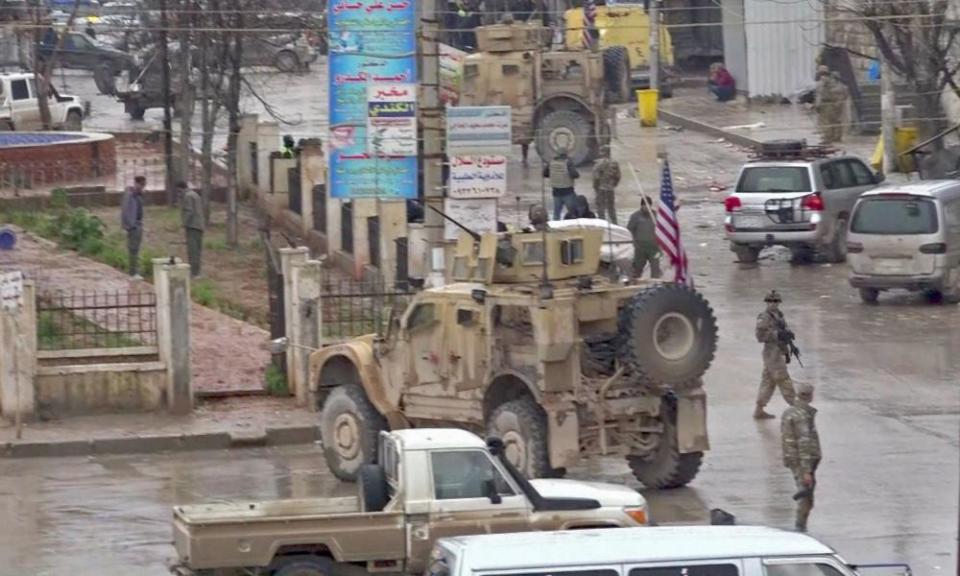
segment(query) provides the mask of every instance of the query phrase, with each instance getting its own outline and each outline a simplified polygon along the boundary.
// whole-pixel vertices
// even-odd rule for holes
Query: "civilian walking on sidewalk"
[[[121,206],[121,224],[127,235],[128,261],[129,275],[136,280],[142,279],[139,273],[139,257],[143,234],[143,194],[146,184],[146,178],[142,176],[136,176],[133,185],[127,187],[123,196]]]
[[[543,178],[549,178],[554,201],[553,220],[560,220],[564,208],[569,211],[575,210],[574,201],[576,197],[575,190],[575,181],[579,176],[579,172],[569,158],[566,148],[559,148],[554,159],[543,168]]]
[[[185,231],[188,261],[190,265],[191,278],[196,278],[200,276],[203,239],[205,228],[205,215],[203,202],[199,194],[194,190],[189,188],[186,182],[181,181],[176,185],[181,199],[181,217],[182,225]]]

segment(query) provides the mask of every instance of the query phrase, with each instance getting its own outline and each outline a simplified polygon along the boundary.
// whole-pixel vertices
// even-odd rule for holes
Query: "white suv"
[[[35,78],[33,73],[0,74],[0,130],[30,131],[43,129],[36,92]],[[49,87],[49,106],[53,128],[72,131],[81,131],[84,114],[84,106],[79,97],[59,94],[51,83]]]
[[[862,159],[850,156],[830,156],[822,148],[809,148],[802,142],[771,142],[762,147],[758,158],[747,163],[741,170],[734,192],[725,199],[725,234],[740,262],[756,262],[760,252],[766,246],[781,245],[791,249],[795,261],[809,260],[818,252],[832,262],[843,262],[846,258],[846,229],[853,207],[860,194],[877,186],[883,179],[882,174],[875,174]]]

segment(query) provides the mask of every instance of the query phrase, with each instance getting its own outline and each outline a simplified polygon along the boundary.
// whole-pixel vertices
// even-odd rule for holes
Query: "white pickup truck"
[[[43,129],[37,97],[35,78],[34,73],[0,73],[0,130],[13,131],[30,131]],[[49,87],[49,106],[52,128],[71,131],[81,131],[84,117],[84,105],[79,97],[59,94],[51,83]]]
[[[174,541],[179,561],[172,569],[178,575],[237,573],[277,576],[340,576],[365,571],[421,574],[437,538],[475,534],[647,525],[649,512],[642,495],[625,486],[569,480],[527,480],[503,458],[503,443],[495,439],[485,444],[479,437],[460,429],[409,429],[380,433],[378,464],[361,467],[358,479],[359,495],[354,497],[174,506]]]

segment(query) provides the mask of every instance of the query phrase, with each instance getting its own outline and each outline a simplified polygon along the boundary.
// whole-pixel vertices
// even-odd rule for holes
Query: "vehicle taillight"
[[[801,203],[801,207],[807,210],[816,211],[822,211],[824,208],[823,200],[819,192],[817,192],[804,197]]]
[[[931,243],[929,244],[925,244],[920,246],[919,251],[925,254],[945,254],[947,250],[947,247],[945,243]]]
[[[735,196],[728,196],[724,201],[725,208],[726,212],[732,212],[733,210],[742,206],[741,200]]]
[[[847,242],[846,247],[848,253],[863,253],[863,245],[858,242]]]

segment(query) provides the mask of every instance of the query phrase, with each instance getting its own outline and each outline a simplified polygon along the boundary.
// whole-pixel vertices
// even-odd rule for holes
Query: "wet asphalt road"
[[[698,478],[687,488],[666,492],[647,492],[656,522],[705,523],[710,508],[721,507],[736,515],[739,522],[792,527],[794,483],[781,463],[778,421],[758,423],[750,418],[760,373],[759,348],[752,329],[764,292],[774,286],[785,295],[784,310],[799,338],[806,369],[791,365],[795,379],[815,382],[824,455],[810,531],[854,562],[908,561],[919,576],[955,573],[960,449],[960,308],[929,304],[916,295],[882,296],[880,306],[864,306],[845,282],[845,266],[790,266],[783,254],[772,254],[757,266],[739,267],[718,237],[720,209],[716,204],[692,203],[683,218],[698,285],[714,306],[722,329],[718,356],[706,379],[712,449]],[[351,494],[353,486],[338,484],[326,471],[318,448],[305,446],[282,449],[80,459],[0,460],[0,576],[23,574],[120,575],[125,574],[163,574],[173,554],[170,539],[170,506],[175,503]],[[571,471],[571,477],[635,484],[621,461],[595,460]],[[779,413],[785,406],[777,397],[771,407]]]

